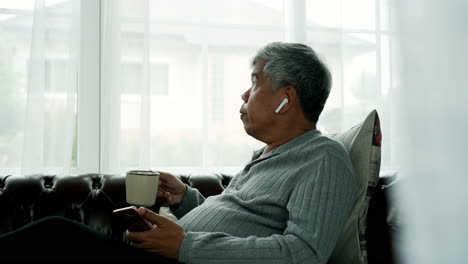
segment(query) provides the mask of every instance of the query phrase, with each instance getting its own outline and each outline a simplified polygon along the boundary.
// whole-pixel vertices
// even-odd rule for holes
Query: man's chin
[[[248,135],[258,140],[257,135],[252,127],[248,127],[250,126],[244,124],[244,130],[246,133]]]
[[[251,134],[251,130],[250,130],[248,125],[245,124],[245,122],[243,122],[244,131],[249,135],[252,136]]]
[[[258,140],[259,132],[258,127],[253,126],[251,122],[245,121],[243,119],[243,124],[244,130],[248,135]]]

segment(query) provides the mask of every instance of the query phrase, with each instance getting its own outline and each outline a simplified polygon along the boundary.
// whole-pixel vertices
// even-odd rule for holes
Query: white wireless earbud
[[[275,111],[275,113],[279,113],[284,106],[285,105],[289,102],[288,98],[284,98],[281,103]]]

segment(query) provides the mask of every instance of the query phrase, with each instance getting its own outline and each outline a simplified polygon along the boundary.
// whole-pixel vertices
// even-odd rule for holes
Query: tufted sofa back
[[[0,175],[0,234],[15,230],[35,220],[52,215],[65,217],[87,225],[96,230],[120,240],[125,240],[124,231],[112,221],[112,211],[117,208],[128,206],[125,195],[125,177],[121,175],[87,174],[72,176],[59,176],[39,174],[24,177]],[[393,216],[388,213],[394,211],[394,205],[387,200],[389,186],[393,186],[397,179],[395,175],[381,175],[378,187],[370,204],[368,216],[368,259],[370,264],[379,263],[394,263],[392,245],[394,233],[398,229]],[[210,174],[208,175],[180,175],[182,181],[192,187],[196,188],[206,197],[219,194],[224,190],[229,183],[232,176],[224,174]],[[160,211],[157,204],[149,208],[156,212]]]
[[[111,215],[112,210],[119,207],[127,206],[125,199],[125,178],[120,176],[93,174],[57,177],[53,175],[33,175],[25,177],[5,176],[0,176],[0,206],[1,210],[0,225],[0,233],[8,232],[38,219],[51,215],[62,216],[88,225],[97,230],[114,237]]]
[[[11,176],[0,176],[0,234],[20,228],[26,224],[41,218],[52,215],[65,217],[85,224],[98,231],[119,239],[123,238],[123,232],[113,223],[111,214],[114,209],[130,205],[126,202],[125,189],[125,177],[120,175],[86,174],[74,176],[61,176],[38,174],[25,177]],[[199,189],[205,197],[221,193],[230,181],[231,176],[219,174],[203,175],[181,175],[182,180],[192,186]],[[149,208],[155,212],[159,212],[159,204]]]

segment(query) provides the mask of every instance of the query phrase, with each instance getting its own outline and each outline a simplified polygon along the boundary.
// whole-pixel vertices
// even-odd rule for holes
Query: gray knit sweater
[[[179,218],[178,222],[187,232],[180,249],[179,261],[186,263],[308,263],[326,263],[333,249],[356,200],[358,185],[358,179],[345,149],[337,142],[321,135],[317,129],[305,133],[286,143],[261,158],[262,150],[255,152],[251,160],[242,171],[235,175],[223,193],[206,199],[195,189],[188,187],[187,192],[179,208],[172,213]]]

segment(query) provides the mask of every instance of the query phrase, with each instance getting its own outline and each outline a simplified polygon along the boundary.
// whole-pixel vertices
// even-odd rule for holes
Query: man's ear
[[[297,98],[297,93],[296,89],[292,86],[285,86],[280,89],[279,94],[279,95],[281,99],[281,103],[275,111],[275,113],[283,112],[283,113],[289,110],[291,106],[292,106],[296,103],[298,96]]]
[[[290,104],[292,104],[296,100],[298,99],[297,92],[296,88],[292,86],[288,85],[290,86],[287,86],[283,87],[282,92],[284,93],[284,97],[287,98],[288,98]]]

